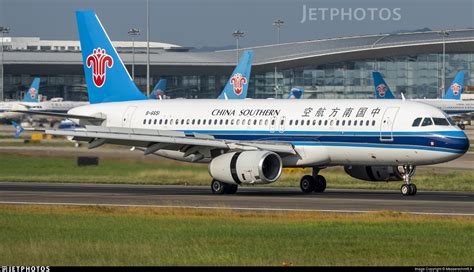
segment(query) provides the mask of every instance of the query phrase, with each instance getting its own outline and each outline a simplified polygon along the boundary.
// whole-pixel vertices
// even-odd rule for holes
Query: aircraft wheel
[[[411,193],[410,195],[416,195],[417,191],[417,188],[415,184],[411,184],[409,185],[411,190],[410,189]]]
[[[213,179],[211,183],[211,189],[213,194],[223,194],[225,193],[228,186],[227,185],[227,184],[214,179]]]
[[[321,175],[317,175],[315,179],[316,180],[315,185],[314,193],[315,192],[324,192],[326,188],[327,182],[326,184],[326,179]]]
[[[302,191],[302,192],[307,193],[313,192],[315,190],[316,186],[316,180],[313,176],[309,175],[306,175],[302,177],[300,181],[300,187]]]
[[[234,194],[236,193],[238,189],[238,185],[234,184],[226,184],[227,186],[227,190],[224,192],[227,194]]]
[[[411,186],[407,184],[403,184],[401,187],[401,189],[400,189],[403,196],[406,196],[411,195],[411,191],[412,191],[410,187]]]

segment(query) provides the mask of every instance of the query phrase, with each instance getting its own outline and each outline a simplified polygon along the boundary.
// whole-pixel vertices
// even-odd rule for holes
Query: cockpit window
[[[427,117],[425,117],[422,123],[422,126],[429,126],[433,124],[433,122],[431,118]]]
[[[418,127],[420,125],[422,118],[420,117],[418,118],[416,118],[413,122],[412,127]]]
[[[447,119],[443,118],[435,118],[434,116],[433,120],[435,125],[442,126],[449,126],[449,123]]]
[[[447,119],[451,126],[456,126],[456,123],[449,117],[447,117]]]

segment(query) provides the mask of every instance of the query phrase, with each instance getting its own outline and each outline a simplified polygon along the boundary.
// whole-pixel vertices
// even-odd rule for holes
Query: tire
[[[407,196],[410,195],[412,190],[411,189],[409,185],[405,184],[404,183],[401,187],[401,189],[400,189],[403,196]]]
[[[225,184],[227,185],[226,189],[225,194],[234,194],[236,193],[238,189],[238,185],[234,184]]]
[[[226,192],[228,185],[217,180],[213,179],[211,183],[211,189],[213,194],[223,194]]]
[[[315,187],[314,192],[324,192],[326,188],[327,182],[326,184],[326,179],[321,175],[317,175],[316,178]]]
[[[411,190],[411,194],[409,195],[416,195],[417,192],[417,188],[415,184],[410,184]]]
[[[300,181],[300,187],[303,193],[310,193],[314,191],[316,186],[316,180],[313,176],[309,175],[306,175],[302,177]]]

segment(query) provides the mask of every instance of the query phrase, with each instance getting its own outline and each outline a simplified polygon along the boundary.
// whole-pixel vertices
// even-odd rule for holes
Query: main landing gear
[[[313,172],[312,175],[306,175],[301,178],[300,183],[300,187],[302,191],[302,192],[306,193],[317,192],[324,192],[326,188],[326,180],[323,176],[318,174],[320,170],[319,168],[313,168]]]
[[[417,188],[415,184],[411,183],[410,182],[411,177],[414,175],[415,171],[415,167],[410,165],[405,165],[403,166],[402,167],[402,171],[399,171],[402,173],[405,184],[402,185],[400,190],[403,196],[412,196],[416,194],[417,192]]]
[[[213,179],[211,183],[211,189],[213,194],[234,194],[236,193],[238,189],[238,185],[234,184],[230,184],[226,183]]]

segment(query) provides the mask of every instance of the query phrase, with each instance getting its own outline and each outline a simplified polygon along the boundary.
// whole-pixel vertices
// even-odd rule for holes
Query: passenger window
[[[236,121],[236,125],[240,125],[240,119],[237,119]]]
[[[418,127],[420,125],[422,118],[420,117],[418,119],[417,117],[414,121],[413,120],[412,127]]]
[[[222,118],[219,122],[219,125],[222,125],[223,124],[223,120]]]
[[[217,125],[218,120],[216,118],[214,121],[214,125]]]
[[[181,121],[181,125],[184,125],[185,119],[182,119]]]
[[[348,126],[352,125],[351,124],[351,120],[348,120]]]
[[[265,126],[269,125],[268,124],[268,121],[270,120],[266,119],[265,122]]]
[[[163,119],[160,119],[159,121],[159,125],[162,125]]]
[[[165,120],[164,124],[167,125],[168,123],[168,119],[165,119]]]
[[[231,119],[231,125],[234,125],[234,119]]]
[[[447,120],[444,118],[433,118],[434,124],[440,126],[449,126],[448,120]]]
[[[274,118],[271,122],[271,125],[275,125],[275,120]]]
[[[201,124],[206,125],[206,119],[203,119],[203,123]]]
[[[372,122],[372,126],[375,126],[376,121],[374,119]]]
[[[149,119],[148,122],[149,126],[151,124],[152,120],[153,119]]]
[[[263,120],[261,118],[259,121],[259,125],[262,125],[263,124]]]
[[[359,125],[362,126],[363,126],[363,120],[360,120]]]
[[[153,122],[155,126],[157,123],[157,119],[154,119],[154,122]]]
[[[227,118],[225,121],[225,125],[228,125],[229,124],[229,120]]]
[[[433,123],[431,119],[432,118],[427,117],[425,118],[424,119],[422,123],[422,126],[429,126],[433,124]]]
[[[327,126],[328,122],[328,120],[325,120],[324,122],[324,126]]]
[[[322,120],[319,120],[318,123],[319,126],[323,125],[322,124]]]
[[[334,120],[330,120],[330,126],[333,126]]]
[[[369,126],[369,122],[371,121],[367,120],[366,122],[366,126]]]
[[[146,124],[146,119],[144,119],[143,122],[143,124]]]
[[[249,119],[247,123],[249,125],[251,125],[251,119]]]
[[[298,120],[295,120],[295,125],[298,125]]]
[[[198,119],[197,121],[197,125],[200,125],[201,121],[201,119]]]
[[[345,126],[345,120],[342,121],[342,126]]]
[[[339,122],[341,121],[337,120],[336,122],[336,126],[339,126]]]
[[[187,119],[186,122],[187,125],[191,124],[190,123],[190,119]]]

